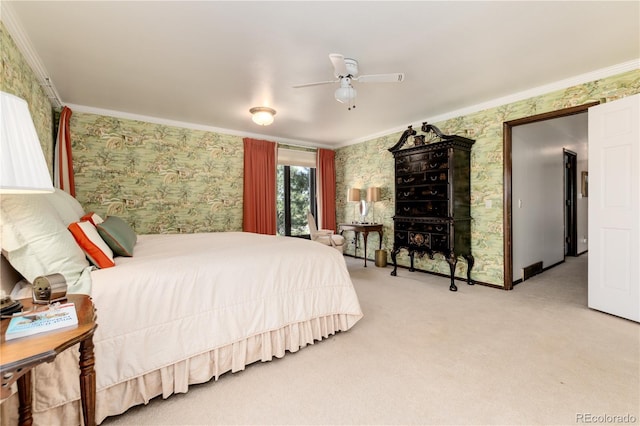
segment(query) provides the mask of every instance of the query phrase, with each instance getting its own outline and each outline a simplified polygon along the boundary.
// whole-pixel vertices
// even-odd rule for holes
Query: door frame
[[[565,204],[564,209],[565,235],[565,257],[570,256],[577,257],[577,165],[577,154],[570,150],[563,148],[564,177],[564,200]]]
[[[503,238],[504,262],[504,289],[509,290],[513,289],[513,240],[512,215],[512,135],[513,127],[577,114],[585,112],[591,107],[600,104],[599,100],[581,105],[512,120],[503,122],[503,224],[504,234]]]

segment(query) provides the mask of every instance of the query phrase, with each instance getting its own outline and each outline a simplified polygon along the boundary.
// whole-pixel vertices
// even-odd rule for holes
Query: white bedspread
[[[96,419],[99,423],[108,416],[121,413],[158,395],[166,397],[176,392],[187,392],[189,384],[204,382],[225,372],[242,370],[249,363],[283,356],[287,350],[294,351],[337,332],[349,330],[363,315],[342,254],[333,248],[309,240],[235,232],[198,234],[139,235],[133,258],[117,257],[115,267],[92,271],[92,298],[97,310],[97,329],[94,336],[96,383]],[[60,353],[54,363],[38,365],[33,374],[33,413],[36,424],[60,425],[77,424],[80,420],[77,349]],[[1,422],[14,423],[17,416],[17,398],[13,398],[11,405],[1,404]]]
[[[263,333],[281,328],[286,325],[334,314],[346,314],[349,329],[363,316],[342,255],[336,250],[318,243],[296,238],[267,236],[249,233],[230,232],[224,233],[154,235],[140,235],[132,258],[116,257],[116,267],[92,272],[93,289],[92,296],[97,309],[98,326],[94,340],[98,391],[105,388],[202,353]]]

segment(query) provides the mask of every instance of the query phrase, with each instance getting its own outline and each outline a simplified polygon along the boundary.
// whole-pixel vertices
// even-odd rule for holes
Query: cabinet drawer
[[[398,175],[396,179],[396,183],[398,187],[409,187],[417,185],[431,184],[438,183],[447,183],[448,172],[443,169],[435,171],[428,171],[420,173],[415,173],[399,176]]]
[[[397,158],[395,163],[400,166],[401,165],[407,165],[411,163],[420,163],[426,161],[430,159],[430,154],[432,153],[426,152],[421,153],[417,153],[409,155],[405,155]]]
[[[416,187],[404,188],[400,189],[396,195],[398,201],[427,200],[448,200],[448,186],[445,184],[440,184],[438,185],[431,185]]]
[[[417,162],[408,162],[396,165],[396,173],[398,176],[403,175],[419,172],[446,169],[448,168],[448,160],[445,156],[445,158],[433,159],[428,159],[423,161]]]
[[[448,201],[420,201],[404,202],[398,201],[396,205],[396,215],[401,216],[424,217],[446,217],[448,213]]]
[[[408,245],[418,248],[431,248],[431,236],[429,233],[419,232],[413,232],[409,231],[408,234]]]
[[[423,232],[405,231],[395,231],[394,236],[394,245],[397,247],[405,247],[413,249],[422,249],[431,247],[431,234]]]
[[[428,157],[432,160],[444,159],[448,159],[449,155],[449,151],[447,147],[443,149],[435,150],[431,152],[430,153],[430,157]]]
[[[449,236],[446,234],[431,234],[431,249],[437,251],[448,251],[450,247],[449,246]]]
[[[445,223],[426,223],[422,222],[402,221],[396,221],[394,224],[395,230],[400,231],[417,231],[448,235],[449,231],[449,224]]]
[[[403,164],[398,164],[396,170],[396,176],[406,175],[414,173],[421,172],[426,170],[426,166],[422,163],[407,163]]]
[[[413,250],[430,249],[436,251],[447,251],[449,248],[449,237],[445,234],[438,234],[426,232],[412,231],[400,231],[398,230],[394,232],[394,243],[395,247],[406,247]]]

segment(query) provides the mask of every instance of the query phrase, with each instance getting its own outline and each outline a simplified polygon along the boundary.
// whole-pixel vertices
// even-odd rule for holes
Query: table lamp
[[[43,193],[54,191],[51,178],[32,118],[26,101],[16,96],[0,91],[1,98],[0,149],[0,194]]]
[[[381,195],[381,188],[377,187],[371,187],[367,189],[367,202],[371,203],[372,215],[372,222],[375,223],[375,219],[374,204],[375,202],[380,201]]]
[[[348,189],[348,194],[347,201],[350,202],[359,202],[361,201],[360,194],[360,189],[358,188],[352,188]],[[357,215],[354,211],[354,217]]]
[[[26,101],[16,96],[0,91],[0,194],[20,194],[53,192],[54,190],[43,152]],[[0,294],[0,312],[5,316],[21,310],[22,306],[19,301],[15,301],[3,291]]]

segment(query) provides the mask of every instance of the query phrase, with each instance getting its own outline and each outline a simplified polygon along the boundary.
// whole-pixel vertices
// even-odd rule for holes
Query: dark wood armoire
[[[474,262],[471,250],[470,177],[470,159],[473,140],[455,135],[445,135],[435,126],[423,122],[420,136],[410,125],[400,139],[389,151],[393,153],[395,160],[395,194],[394,243],[391,256],[394,267],[390,275],[397,276],[397,255],[402,248],[408,251],[411,263],[409,271],[414,271],[414,256],[428,256],[431,260],[437,252],[442,254],[450,266],[450,291],[457,291],[454,278],[458,257],[464,257],[467,262],[467,283],[472,286],[471,273]],[[403,148],[412,136],[414,141],[410,146]]]

